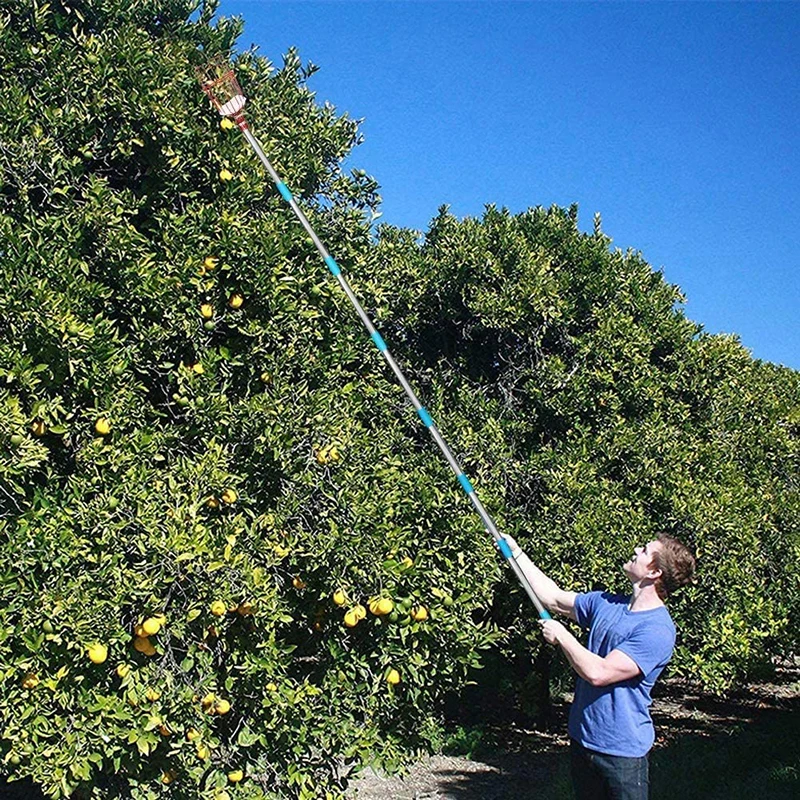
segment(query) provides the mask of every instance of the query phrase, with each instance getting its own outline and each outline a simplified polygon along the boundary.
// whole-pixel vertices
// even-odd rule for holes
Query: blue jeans
[[[649,768],[647,755],[640,757],[627,757],[608,755],[587,749],[572,739],[570,753],[572,779],[576,800],[647,800],[649,792]]]

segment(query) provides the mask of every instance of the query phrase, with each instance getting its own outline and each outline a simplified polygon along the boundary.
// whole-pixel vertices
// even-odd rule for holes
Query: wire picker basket
[[[243,109],[246,99],[233,70],[222,56],[217,56],[205,65],[196,67],[195,71],[198,80],[203,90],[214,106],[222,116],[233,117]]]

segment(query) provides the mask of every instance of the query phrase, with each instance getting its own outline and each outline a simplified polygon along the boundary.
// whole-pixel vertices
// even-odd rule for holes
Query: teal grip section
[[[474,488],[465,474],[462,473],[458,475],[458,479],[463,489],[469,494],[473,492]]]
[[[334,276],[338,276],[341,271],[337,263],[332,256],[328,255],[325,259],[325,263],[328,267],[330,271]]]
[[[291,202],[293,199],[292,193],[288,188],[282,181],[278,181],[276,184],[278,190],[282,196],[287,202]]]
[[[430,415],[424,407],[420,407],[417,412],[421,420],[425,426],[429,428],[433,426],[433,421]]]
[[[546,610],[542,609],[539,613],[539,618],[544,620],[548,620],[552,619],[552,617]]]
[[[376,331],[371,334],[372,339],[378,348],[382,352],[387,352],[388,348],[380,333]]]
[[[501,537],[497,541],[497,545],[502,555],[508,560],[509,560],[513,557],[511,549],[505,539]]]

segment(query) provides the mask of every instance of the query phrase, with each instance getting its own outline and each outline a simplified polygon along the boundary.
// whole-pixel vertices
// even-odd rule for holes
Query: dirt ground
[[[565,734],[570,696],[566,696],[554,706],[554,715],[546,731],[527,728],[514,721],[500,729],[493,723],[488,746],[472,759],[462,757],[438,755],[426,758],[414,765],[405,776],[385,777],[369,769],[352,782],[347,796],[353,800],[518,800],[522,798],[568,796],[568,740]],[[651,708],[658,737],[653,753],[686,736],[707,738],[727,736],[734,730],[762,719],[771,712],[800,711],[800,668],[796,665],[781,670],[773,682],[756,684],[722,697],[715,697],[679,680],[665,680]]]

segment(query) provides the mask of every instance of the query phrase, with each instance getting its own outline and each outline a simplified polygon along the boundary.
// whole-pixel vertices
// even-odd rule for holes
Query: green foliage
[[[104,0],[19,4],[0,0],[0,44],[5,66],[0,94],[0,581],[5,591],[0,616],[0,775],[34,778],[51,796],[144,797],[337,797],[350,768],[372,761],[390,768],[442,736],[437,720],[445,692],[458,688],[503,627],[505,647],[518,654],[539,647],[531,611],[511,583],[451,475],[302,231],[261,174],[239,132],[222,130],[195,82],[192,68],[205,54],[231,53],[242,24],[212,19],[216,5],[175,0]],[[611,251],[607,237],[580,233],[573,209],[535,209],[516,217],[490,207],[482,219],[458,221],[442,210],[422,242],[410,231],[370,228],[379,199],[371,177],[339,166],[359,139],[357,123],[316,102],[305,81],[314,70],[289,51],[280,70],[251,52],[236,58],[253,128],[371,312],[503,529],[513,533],[563,584],[586,589],[596,580],[620,584],[619,565],[635,542],[662,529],[682,533],[701,550],[701,578],[675,605],[683,635],[676,668],[720,688],[773,654],[797,652],[797,467],[800,388],[797,374],[753,361],[734,339],[704,336],[679,310],[680,294],[636,254]],[[344,624],[345,615],[376,597],[393,598],[394,610]],[[160,631],[145,637],[138,626],[160,615]],[[109,649],[106,661],[86,657],[95,642]]]
[[[2,774],[33,777],[53,797],[77,790],[100,797],[214,797],[223,790],[236,797],[323,797],[334,794],[351,765],[369,760],[394,765],[419,745],[446,688],[457,685],[494,635],[490,624],[472,620],[473,609],[485,606],[498,572],[489,544],[473,547],[476,533],[456,487],[432,480],[429,454],[406,436],[414,415],[396,412],[401,399],[322,271],[310,244],[258,170],[239,132],[223,131],[196,83],[192,69],[203,53],[229,52],[241,27],[236,20],[210,25],[213,4],[192,16],[192,2],[93,2],[29,6],[1,3],[3,72],[0,219],[3,239],[0,352],[0,580],[7,598],[0,613]],[[250,96],[250,117],[283,173],[345,265],[368,251],[377,184],[361,172],[346,175],[338,165],[359,138],[356,123],[315,102],[304,81],[311,71],[290,51],[281,70],[249,53],[238,58],[237,71]],[[379,594],[396,600],[394,615],[369,615],[350,630],[330,597],[342,587],[353,605]],[[135,650],[137,625],[160,613],[166,624]],[[209,693],[231,704],[228,714],[210,713],[201,703]],[[86,649],[97,641],[109,649],[105,663],[90,662]],[[415,604],[430,609],[426,621],[410,618]],[[239,768],[246,779],[233,785],[226,774]],[[397,686],[385,681],[392,667],[401,675]]]
[[[390,254],[405,249],[420,280],[393,281],[404,290],[387,312],[387,340],[403,342],[403,361],[426,364],[413,376],[425,395],[436,397],[431,409],[460,447],[467,470],[502,523],[561,585],[586,590],[596,584],[624,591],[626,583],[619,568],[636,544],[668,531],[698,549],[698,580],[670,601],[682,634],[673,669],[720,690],[778,657],[797,653],[800,550],[799,454],[800,374],[754,360],[733,337],[706,335],[683,315],[681,294],[635,252],[614,252],[600,230],[589,236],[578,231],[574,210],[537,208],[515,217],[489,206],[482,220],[457,220],[442,209],[417,253],[401,232],[386,230],[378,249]],[[507,646],[521,654],[538,642],[535,626],[518,622],[523,594],[513,604],[499,598],[496,618],[503,629],[519,628]]]

